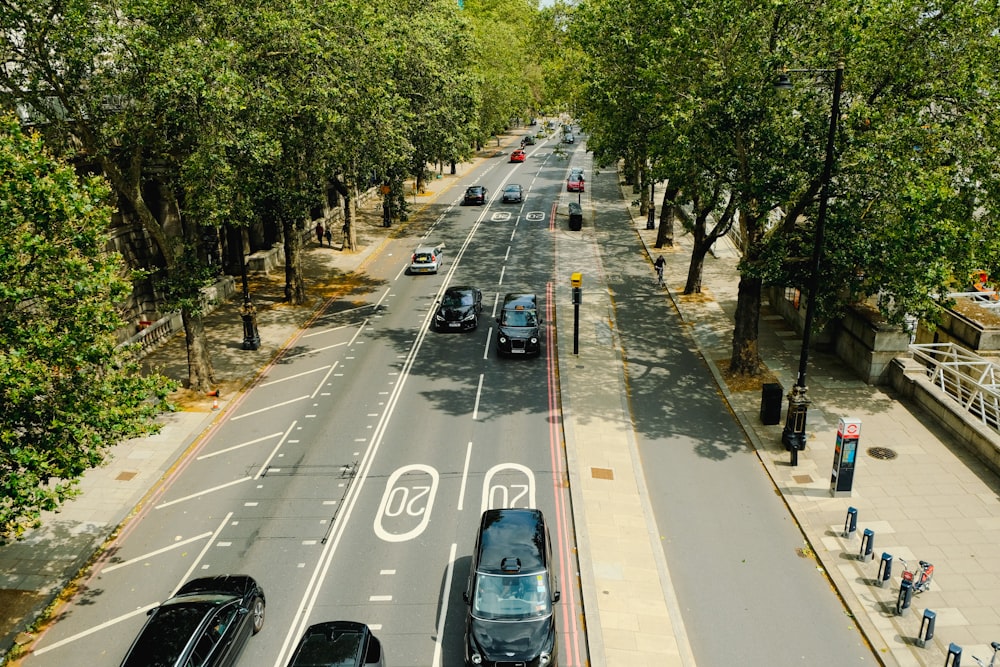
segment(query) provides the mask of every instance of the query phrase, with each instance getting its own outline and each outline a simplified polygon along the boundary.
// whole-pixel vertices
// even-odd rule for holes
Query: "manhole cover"
[[[894,450],[883,447],[872,447],[867,450],[868,455],[874,458],[884,460],[890,460],[896,458],[897,454]]]

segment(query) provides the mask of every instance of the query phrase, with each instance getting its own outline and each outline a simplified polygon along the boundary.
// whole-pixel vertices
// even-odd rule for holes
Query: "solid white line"
[[[243,447],[252,445],[281,435],[281,431],[276,433],[270,434],[253,440],[242,443],[214,452],[197,457],[196,460],[201,460],[209,458],[235,450]]]
[[[259,469],[257,473],[254,477],[255,480],[260,478],[268,467],[271,460],[273,459],[277,452],[284,443],[297,423],[294,419],[284,434],[270,454]]]
[[[210,548],[233,515],[233,512],[229,512],[214,532],[198,556],[192,563],[190,567],[178,584],[169,597],[174,597],[182,585],[189,580],[193,572],[204,557],[206,552]]]
[[[263,412],[297,402],[303,400],[311,398],[309,395],[306,395],[285,401],[263,408],[235,416],[230,418],[230,421],[234,421]]]
[[[201,534],[172,544],[134,558],[111,565],[102,569],[101,572],[104,573],[142,561],[196,541],[203,539],[212,535],[209,531]]]
[[[313,393],[311,394],[310,398],[315,398],[317,394],[328,380],[335,370],[339,364],[339,360],[331,366],[329,370],[317,386]]]
[[[472,444],[474,444],[470,441],[467,446],[467,450],[464,463],[457,508],[458,511],[463,511],[464,499],[468,478],[468,474],[471,458]]]
[[[207,494],[215,492],[240,483],[253,479],[249,477],[245,477],[224,484],[209,488],[193,494],[156,505],[154,509],[160,509],[189,500],[200,497]]]
[[[281,358],[284,360],[294,359],[311,355],[338,347],[346,345],[346,342],[341,342],[326,346],[310,349],[297,354],[288,355]]]
[[[442,639],[444,635],[444,627],[448,609],[448,592],[451,590],[457,544],[453,543],[451,546],[444,588],[445,593],[442,597],[442,602],[435,639],[435,647],[433,661],[432,663],[433,667],[440,667],[442,658]]]
[[[479,419],[478,418],[478,410],[482,394],[482,390],[484,378],[484,374],[480,374],[478,384],[474,405],[473,416],[471,417],[475,420]]]
[[[257,385],[258,389],[264,387],[299,378],[300,377],[324,370],[329,366],[324,365],[311,370],[296,374],[285,378],[274,380]]]
[[[160,602],[155,602],[123,615],[109,620],[82,632],[41,648],[35,649],[31,652],[34,655],[40,655],[49,651],[60,647],[116,624],[129,619],[135,616],[144,614],[155,607],[159,606]]]

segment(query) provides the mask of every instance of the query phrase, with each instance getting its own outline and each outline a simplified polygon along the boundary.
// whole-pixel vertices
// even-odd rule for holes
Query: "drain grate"
[[[882,447],[872,447],[867,450],[868,455],[875,459],[886,460],[890,460],[897,457],[897,453],[893,449]]]

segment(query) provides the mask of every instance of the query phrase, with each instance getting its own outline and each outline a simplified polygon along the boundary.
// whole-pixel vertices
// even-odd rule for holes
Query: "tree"
[[[0,539],[15,537],[37,522],[42,511],[54,510],[74,494],[77,481],[85,471],[102,463],[109,448],[118,441],[156,430],[155,415],[166,407],[165,398],[171,384],[160,376],[143,377],[129,350],[116,348],[115,330],[124,325],[114,305],[121,302],[130,289],[122,258],[105,250],[112,209],[107,205],[109,188],[97,177],[78,179],[73,169],[50,156],[37,134],[24,134],[14,116],[0,116],[0,424]]]

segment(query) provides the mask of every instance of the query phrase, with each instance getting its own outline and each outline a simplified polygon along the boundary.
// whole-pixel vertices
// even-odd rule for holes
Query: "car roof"
[[[519,184],[507,184],[509,185],[505,186],[505,190],[522,189],[522,186]]]
[[[453,286],[448,288],[445,293],[458,293],[475,292],[479,290],[476,287],[467,285],[461,285],[459,286]]]
[[[439,246],[425,244],[417,246],[414,250],[414,254],[419,253],[435,253],[440,251]]]
[[[217,609],[220,603],[230,601],[233,597],[202,595],[189,595],[179,599],[173,598],[154,610],[153,614],[136,639],[121,667],[143,667],[165,665],[173,665],[181,655],[188,643],[208,616]]]
[[[534,509],[509,508],[488,510],[482,514],[480,529],[480,541],[477,568],[478,572],[501,574],[505,571],[501,566],[505,559],[515,558],[520,561],[520,572],[525,574],[544,570],[547,564],[545,524],[541,511]]]
[[[470,191],[476,191],[480,190],[485,189],[485,186],[479,185],[472,185],[474,186],[470,186],[467,188],[467,192]]]

